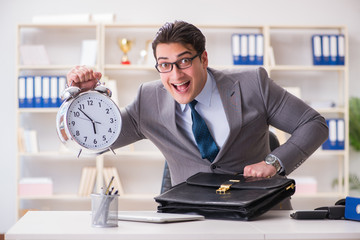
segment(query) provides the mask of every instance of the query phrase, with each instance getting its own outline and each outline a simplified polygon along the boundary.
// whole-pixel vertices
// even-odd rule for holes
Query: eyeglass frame
[[[166,63],[167,64],[171,64],[171,66],[170,70],[165,72],[161,72],[158,68],[159,63],[156,63],[155,67],[158,72],[161,73],[168,73],[172,71],[173,70],[173,66],[176,65],[177,68],[180,69],[186,69],[191,67],[192,66],[192,62],[195,58],[199,56],[200,57],[202,53],[198,53],[194,56],[189,58],[183,58],[178,60],[174,62],[165,62],[160,64],[162,64]],[[181,68],[178,64],[179,61],[183,60],[186,59],[190,60],[190,65],[184,68]]]

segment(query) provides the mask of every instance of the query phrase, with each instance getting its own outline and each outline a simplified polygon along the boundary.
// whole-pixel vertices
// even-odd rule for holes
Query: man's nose
[[[183,73],[182,69],[181,69],[175,64],[173,64],[173,68],[171,72],[172,72],[173,75],[177,76],[178,75],[182,75]]]

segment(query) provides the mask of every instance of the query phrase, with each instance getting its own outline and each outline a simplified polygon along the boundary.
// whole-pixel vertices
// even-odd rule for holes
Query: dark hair
[[[176,21],[173,23],[166,22],[158,31],[152,43],[152,47],[154,56],[156,59],[156,48],[159,43],[180,43],[184,45],[189,44],[195,49],[198,54],[203,52],[205,49],[205,44],[206,40],[205,37],[199,29],[193,25],[183,21]]]

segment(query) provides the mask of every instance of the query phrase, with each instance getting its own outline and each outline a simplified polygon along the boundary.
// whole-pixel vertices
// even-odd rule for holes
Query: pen
[[[114,177],[113,175],[109,183],[105,192],[105,196],[106,195],[109,193],[109,189],[114,179]]]
[[[113,190],[114,190],[114,185],[109,192],[108,195],[111,195]]]

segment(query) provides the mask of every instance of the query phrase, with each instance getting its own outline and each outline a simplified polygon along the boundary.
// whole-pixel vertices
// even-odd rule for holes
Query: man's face
[[[181,104],[186,104],[192,101],[201,91],[206,83],[207,75],[207,68],[208,64],[207,53],[205,50],[200,56],[193,59],[191,67],[184,69],[180,69],[174,64],[171,72],[165,73],[160,73],[161,80],[164,86],[176,101]],[[179,43],[159,43],[156,48],[157,64],[166,63],[172,63],[180,60],[184,58],[193,58],[197,53],[192,47],[191,45],[183,45]]]

